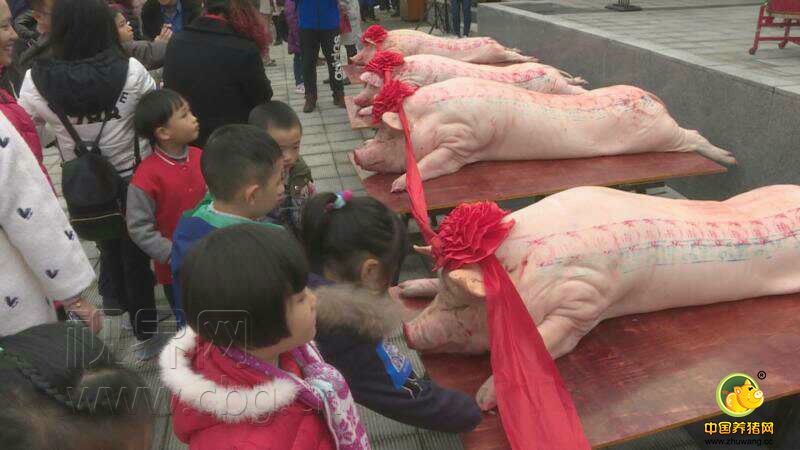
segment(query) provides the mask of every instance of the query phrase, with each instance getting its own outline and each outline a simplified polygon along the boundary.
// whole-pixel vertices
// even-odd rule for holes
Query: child
[[[288,53],[293,55],[293,68],[294,80],[296,87],[295,92],[301,94],[305,94],[305,87],[303,83],[303,67],[299,33],[299,23],[294,0],[285,0],[284,13],[288,28],[287,41]]]
[[[174,312],[178,325],[182,327],[185,323],[180,310],[176,306],[173,295],[171,270],[169,262],[172,251],[172,236],[182,213],[196,206],[205,195],[206,187],[200,167],[202,150],[187,145],[196,139],[199,133],[198,121],[192,114],[188,103],[176,92],[165,89],[147,93],[140,100],[135,110],[134,123],[137,134],[150,140],[154,152],[142,161],[135,173],[128,188],[126,216],[130,238],[154,261],[157,282],[161,284]],[[146,356],[152,357],[156,354],[151,352]]]
[[[104,450],[108,449],[145,450],[150,448],[153,425],[151,408],[155,394],[151,393],[138,375],[118,364],[103,343],[80,325],[53,323],[32,327],[17,334],[0,338],[0,376],[3,381],[0,386],[0,447],[4,450]]]
[[[428,379],[417,377],[407,358],[392,345],[386,343],[386,337],[399,328],[403,310],[387,293],[390,282],[401,265],[407,246],[405,225],[386,206],[371,198],[353,198],[347,193],[322,193],[311,198],[303,210],[302,237],[310,265],[309,287],[336,285],[318,289],[318,332],[316,341],[324,358],[341,372],[351,387],[354,399],[360,404],[383,415],[412,426],[453,433],[471,431],[481,420],[480,410],[472,398],[459,392],[444,389]]]
[[[272,101],[255,107],[251,112],[249,118],[249,123],[266,131],[280,147],[283,155],[285,196],[283,201],[278,208],[270,213],[270,218],[274,221],[289,228],[293,233],[299,231],[300,211],[307,198],[314,193],[313,179],[310,170],[299,153],[300,144],[302,137],[302,126],[298,117],[289,105],[279,101]]]
[[[149,70],[159,69],[163,66],[167,45],[172,34],[171,29],[165,27],[160,35],[156,37],[153,41],[141,40],[135,40],[134,35],[134,30],[131,25],[129,17],[124,11],[124,7],[119,4],[112,4],[112,9],[115,13],[115,20],[120,39],[120,44],[129,56],[137,59]]]
[[[201,170],[210,194],[193,209],[181,217],[173,236],[172,255],[170,260],[173,281],[174,309],[181,310],[180,270],[183,258],[195,242],[216,229],[240,223],[251,223],[262,219],[279,204],[284,189],[282,181],[282,159],[280,147],[263,130],[247,125],[227,125],[216,130],[209,139],[204,149],[201,160]],[[281,227],[272,223],[265,226]]]
[[[370,446],[347,385],[339,372],[324,362],[311,341],[315,334],[315,296],[306,287],[308,268],[300,246],[286,231],[251,223],[231,226],[214,232],[195,244],[186,257],[182,271],[182,291],[188,326],[184,335],[174,339],[161,356],[161,379],[173,393],[173,428],[178,438],[189,445],[190,450],[203,449],[341,450],[368,450]]]

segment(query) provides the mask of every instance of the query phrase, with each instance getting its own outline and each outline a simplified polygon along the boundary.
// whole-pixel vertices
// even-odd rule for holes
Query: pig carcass
[[[800,186],[782,185],[756,189],[722,202],[677,200],[634,194],[606,188],[582,187],[560,192],[504,218],[516,221],[506,240],[495,253],[517,289],[553,358],[569,353],[588,332],[602,320],[620,316],[690,306],[800,292]],[[403,327],[409,347],[430,352],[482,353],[488,350],[487,319],[482,276],[477,264],[441,274],[437,288],[428,280],[406,283],[400,287],[414,295],[439,290],[435,299],[420,315]],[[483,410],[496,406],[491,377],[480,390],[477,399]]]
[[[405,29],[387,31],[385,38],[380,44],[382,51],[393,51],[408,56],[422,54],[427,54],[444,56],[452,59],[479,64],[490,64],[536,62],[537,58],[521,55],[517,49],[508,49],[491,38],[485,37],[466,38],[462,39],[438,37],[419,31]],[[375,43],[366,39],[363,49],[349,61],[357,65],[365,65],[374,57],[377,50]]]
[[[735,160],[730,153],[711,144],[696,131],[681,128],[669,114],[664,104],[653,94],[632,86],[615,86],[597,89],[578,95],[557,95],[534,92],[494,81],[463,78],[456,78],[423,87],[404,99],[402,104],[409,122],[411,140],[422,180],[427,180],[455,172],[465,165],[478,161],[563,159],[648,152],[685,152],[694,151],[719,162],[734,164]],[[401,173],[405,171],[404,135],[398,113],[387,112],[382,115],[383,124],[374,137],[355,149],[354,160],[362,169],[384,173]],[[397,192],[405,189],[405,174],[393,182],[391,190]]]
[[[581,85],[587,84],[584,80],[570,75],[551,66],[535,63],[523,63],[499,67],[469,63],[435,55],[416,55],[403,58],[404,62],[392,68],[392,78],[416,87],[426,86],[453,78],[462,77],[491,80],[516,86],[520,88],[544,93],[573,95],[588,92]],[[372,115],[370,105],[384,83],[383,75],[368,71],[361,75],[361,80],[365,82],[365,87],[354,99],[355,104],[362,107],[359,115]]]

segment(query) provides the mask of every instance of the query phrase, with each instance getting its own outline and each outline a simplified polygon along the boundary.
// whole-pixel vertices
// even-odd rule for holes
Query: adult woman
[[[100,319],[89,303],[81,300],[81,293],[94,279],[94,273],[77,239],[68,239],[71,230],[41,166],[41,148],[32,122],[8,92],[0,89],[0,177],[0,240],[0,336],[12,334],[39,324],[56,321],[56,315],[52,301],[60,301],[67,310],[74,311],[95,329],[99,329]],[[10,24],[11,16],[6,0],[0,0],[0,66],[7,67],[11,62],[11,47],[17,36]],[[49,244],[46,249],[41,246],[45,242]]]
[[[25,76],[20,95],[20,103],[35,121],[48,123],[55,132],[64,161],[75,159],[75,143],[68,130],[51,107],[60,110],[73,126],[80,139],[85,142],[98,141],[101,152],[115,168],[124,181],[123,196],[136,164],[133,123],[134,108],[143,94],[155,88],[155,83],[141,63],[124,55],[110,7],[102,0],[58,0],[52,13],[52,27],[48,44],[51,56],[37,59]],[[127,237],[98,242],[101,261],[101,279],[105,277],[108,283],[100,283],[105,307],[116,301],[127,310],[139,343],[135,349],[137,356],[143,360],[156,355],[160,342],[156,334],[156,320],[154,293],[154,278],[149,266],[149,258]],[[140,140],[141,156],[150,155],[149,143]]]
[[[182,32],[173,36],[167,48],[163,74],[165,87],[177,91],[187,99],[200,124],[200,135],[195,144],[202,147],[214,129],[226,124],[247,123],[250,111],[257,105],[272,99],[272,88],[266,76],[261,56],[266,49],[267,39],[263,21],[250,0],[206,0],[206,14],[197,19]]]

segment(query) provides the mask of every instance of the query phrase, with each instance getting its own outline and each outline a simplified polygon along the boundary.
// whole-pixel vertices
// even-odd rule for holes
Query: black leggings
[[[334,40],[339,34],[339,29],[327,30],[300,29],[300,36],[302,53],[305,94],[307,98],[313,97],[316,98],[317,94],[317,77],[316,66],[318,54],[321,47],[326,60],[327,65],[331,82],[331,88],[334,93],[343,93],[344,88],[341,80],[336,79],[336,71],[335,64],[339,64],[334,54]]]

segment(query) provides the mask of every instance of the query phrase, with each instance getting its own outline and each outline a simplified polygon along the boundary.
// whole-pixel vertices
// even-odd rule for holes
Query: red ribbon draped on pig
[[[425,197],[409,134],[409,125],[402,106],[403,99],[414,92],[414,88],[395,80],[387,81],[391,73],[386,70],[387,83],[373,106],[376,120],[386,111],[398,112],[406,138],[405,152],[407,172],[407,189],[412,205],[412,214],[418,223],[424,237],[432,246],[438,267],[448,270],[457,269],[466,264],[480,264],[486,291],[491,359],[496,394],[502,422],[510,443],[515,450],[544,449],[588,449],[589,445],[583,431],[576,409],[553,360],[514,285],[494,254],[514,225],[513,221],[502,221],[506,214],[493,202],[460,205],[442,222],[438,236],[432,229],[429,222]]]

